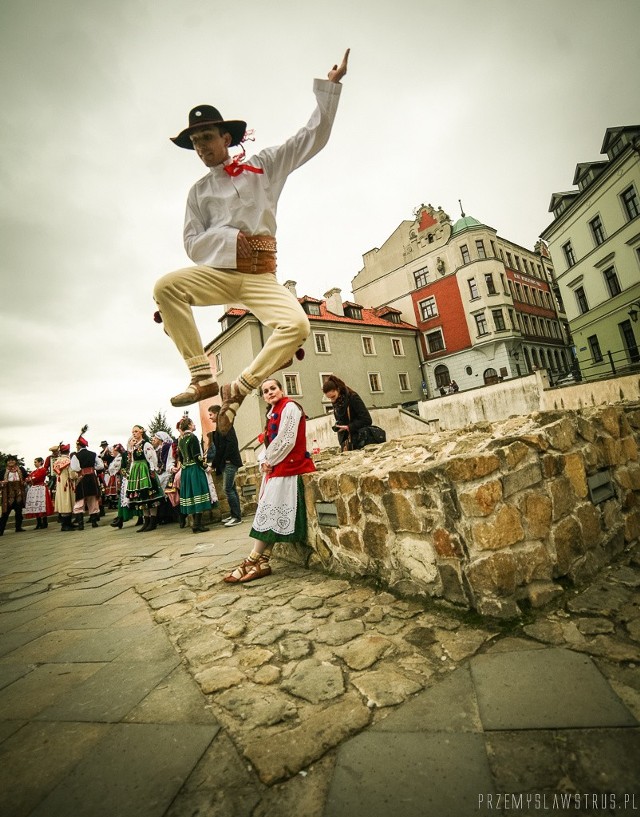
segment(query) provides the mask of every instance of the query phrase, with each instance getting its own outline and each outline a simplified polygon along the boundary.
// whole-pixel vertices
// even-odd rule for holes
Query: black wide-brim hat
[[[189,126],[175,137],[171,137],[171,141],[180,147],[192,150],[194,149],[189,136],[195,131],[211,125],[219,126],[224,130],[229,132],[232,138],[231,146],[237,146],[242,140],[245,134],[247,125],[243,120],[224,120],[221,114],[215,107],[208,105],[200,105],[189,111]]]

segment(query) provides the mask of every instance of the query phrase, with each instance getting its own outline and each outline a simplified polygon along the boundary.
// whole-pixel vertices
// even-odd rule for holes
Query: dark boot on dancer
[[[144,519],[144,524],[135,532],[140,533],[142,533],[147,531],[149,527],[151,521],[149,516],[145,516]]]
[[[193,516],[192,533],[199,533],[208,532],[210,529],[202,525],[202,513],[195,513]]]
[[[100,517],[100,516],[99,512],[95,514],[91,514],[90,519],[92,528],[96,528],[100,526],[98,521]]]
[[[84,514],[82,513],[76,513],[74,517],[75,520],[77,524],[77,529],[80,530],[84,530]]]
[[[183,514],[180,514],[179,528],[184,529],[187,523],[187,515]]]
[[[42,516],[42,523],[41,527],[44,529],[48,528],[48,519],[45,515],[43,518]]]
[[[139,515],[135,524],[136,527],[142,525],[143,523],[143,516],[141,515]]]
[[[38,517],[37,518],[35,529],[38,530],[42,528],[41,519],[42,518]]]
[[[61,515],[61,532],[71,531],[75,531],[76,529],[72,524],[72,519],[71,515]]]
[[[122,528],[123,524],[123,519],[120,517],[116,517],[110,524],[111,527],[118,528]]]

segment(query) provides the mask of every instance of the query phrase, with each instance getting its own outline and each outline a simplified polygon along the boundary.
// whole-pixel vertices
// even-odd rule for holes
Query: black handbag
[[[365,426],[356,432],[354,443],[355,443],[354,448],[359,449],[371,444],[380,444],[386,442],[386,432],[381,428],[372,424],[371,426]]]

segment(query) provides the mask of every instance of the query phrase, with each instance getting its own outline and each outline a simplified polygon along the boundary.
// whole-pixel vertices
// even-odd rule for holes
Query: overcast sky
[[[248,153],[280,142],[305,123],[313,108],[312,78],[323,77],[350,45],[351,60],[332,137],[324,151],[290,178],[280,201],[278,240],[279,280],[295,279],[299,293],[320,297],[331,287],[340,287],[346,300],[365,251],[380,245],[421,202],[440,205],[456,220],[461,198],[466,213],[497,229],[500,235],[531,248],[551,217],[547,210],[552,192],[570,189],[576,163],[597,159],[606,127],[640,123],[638,102],[640,3],[636,0],[459,0],[452,2],[345,0],[222,3],[217,0],[3,0],[0,8],[2,233],[0,237],[0,450],[33,459],[61,440],[73,443],[85,422],[90,443],[126,441],[133,423],[145,424],[161,409],[173,425],[182,413],[169,405],[169,397],[187,386],[187,370],[162,328],[153,322],[152,287],[158,276],[188,263],[182,244],[184,205],[189,187],[206,172],[194,153],[177,148],[168,139],[186,126],[188,109],[203,102],[217,106],[226,118],[244,118],[257,133]],[[198,321],[205,343],[219,333],[219,309],[198,310]]]

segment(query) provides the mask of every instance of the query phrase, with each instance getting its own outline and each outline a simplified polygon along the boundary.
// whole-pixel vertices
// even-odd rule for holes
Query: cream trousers
[[[278,283],[274,273],[252,274],[229,270],[222,270],[202,265],[178,270],[159,278],[154,289],[154,297],[162,317],[166,333],[170,336],[185,361],[204,354],[202,340],[194,320],[191,307],[242,303],[260,322],[274,330],[261,351],[241,375],[254,388],[285,364],[308,337],[310,330],[308,318],[294,295],[285,287]]]

